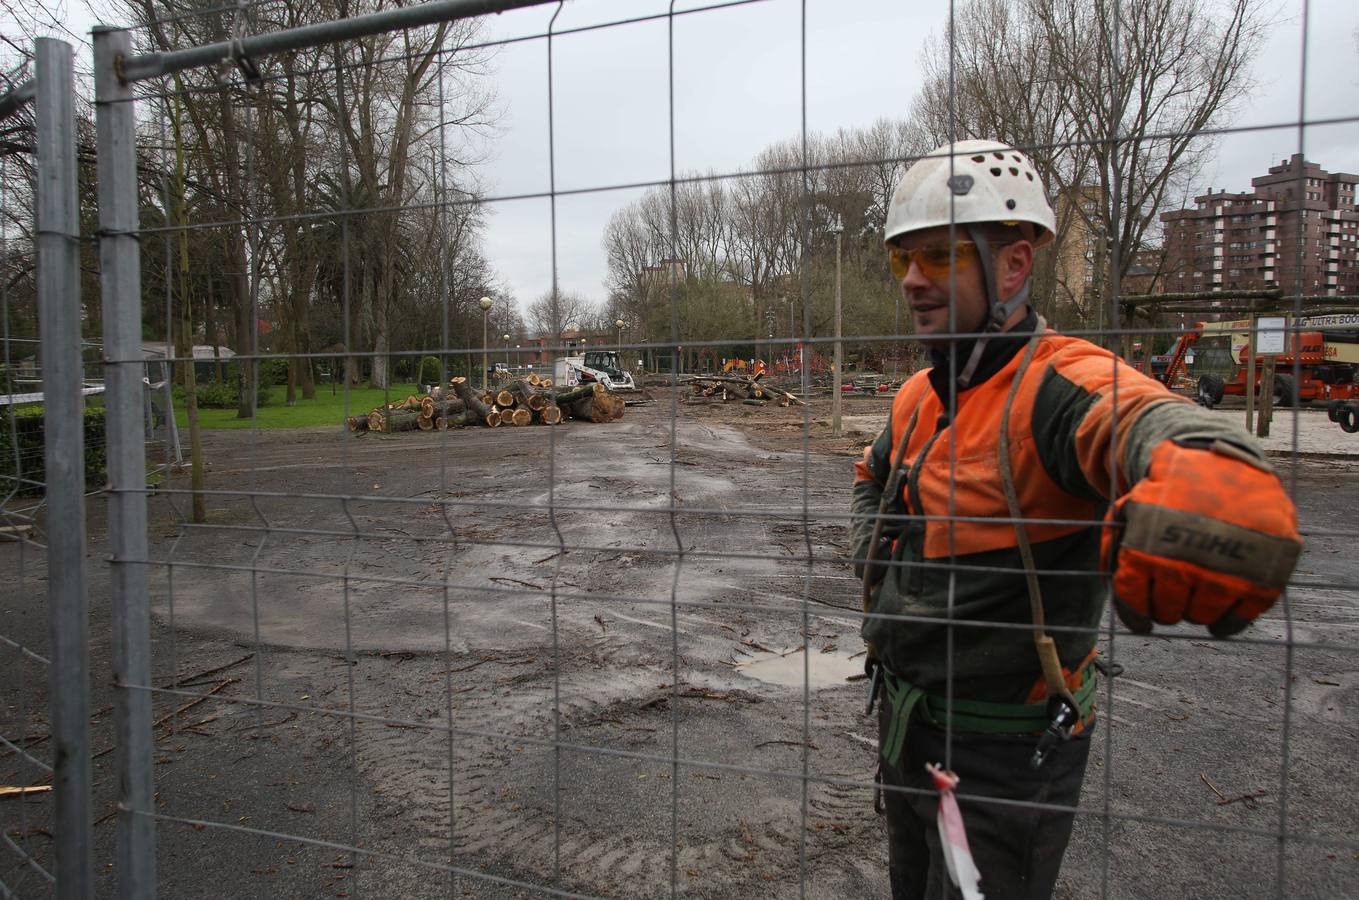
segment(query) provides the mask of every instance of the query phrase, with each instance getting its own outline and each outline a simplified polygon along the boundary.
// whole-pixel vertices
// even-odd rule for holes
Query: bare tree
[[[1225,0],[1212,4],[1175,0],[971,0],[956,9],[952,43],[936,38],[923,54],[927,80],[913,106],[912,124],[934,144],[965,138],[995,138],[1029,150],[1058,211],[1058,248],[1071,236],[1090,243],[1091,287],[1064,285],[1082,323],[1097,325],[1105,320],[1109,283],[1125,274],[1153,234],[1166,203],[1195,176],[1214,143],[1202,132],[1222,124],[1251,87],[1249,69],[1263,38],[1262,0]],[[1048,291],[1064,288],[1056,253],[1046,259]]]
[[[558,291],[555,295],[551,292],[546,293],[530,303],[527,310],[527,324],[536,333],[554,342],[565,332],[573,330],[586,330],[597,324],[598,312],[596,305],[577,293]]]
[[[605,231],[611,308],[640,325],[647,340],[669,340],[677,323],[681,342],[723,342],[722,354],[746,357],[773,354],[766,341],[803,335],[802,324],[786,325],[795,308],[805,313],[812,335],[827,335],[833,326],[836,241],[833,223],[840,223],[846,322],[862,333],[888,334],[895,326],[892,282],[882,252],[883,215],[903,159],[902,144],[910,135],[902,124],[883,121],[868,136],[856,131],[809,137],[805,151],[801,140],[778,141],[758,154],[748,172],[729,179],[688,181],[652,190],[614,215]],[[803,304],[803,274],[809,291]]]
[[[230,69],[200,69],[183,73],[182,98],[188,121],[189,204],[201,216],[223,222],[251,222],[251,226],[224,226],[211,233],[224,249],[232,327],[237,349],[249,350],[256,339],[252,308],[274,319],[275,333],[259,347],[293,353],[288,372],[288,400],[314,393],[309,355],[319,348],[313,336],[318,306],[332,300],[319,326],[331,345],[344,344],[347,379],[358,382],[364,350],[372,350],[371,378],[379,386],[389,381],[388,353],[412,348],[396,343],[432,295],[447,300],[454,333],[467,340],[474,301],[492,280],[475,250],[482,217],[457,214],[425,215],[420,205],[470,199],[471,167],[477,162],[476,139],[492,122],[492,95],[487,86],[489,51],[477,45],[478,20],[467,20],[281,55],[263,62],[265,81],[252,87],[239,84]],[[163,50],[221,40],[232,30],[234,10],[220,6],[195,14],[194,4],[176,0],[109,0],[121,13],[145,25],[138,33],[146,48]],[[249,6],[249,31],[275,30],[382,9],[395,0],[285,0],[281,3]],[[256,391],[242,390],[241,415],[248,415]],[[461,262],[476,258],[466,280],[455,279]],[[208,332],[214,303],[207,302]]]

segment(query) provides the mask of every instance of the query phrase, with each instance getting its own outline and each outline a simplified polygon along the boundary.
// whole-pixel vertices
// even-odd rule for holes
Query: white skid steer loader
[[[574,386],[582,384],[600,383],[610,390],[619,393],[636,391],[637,387],[631,374],[624,369],[616,351],[608,350],[588,350],[581,356],[562,357],[557,360],[554,381],[557,386]]]

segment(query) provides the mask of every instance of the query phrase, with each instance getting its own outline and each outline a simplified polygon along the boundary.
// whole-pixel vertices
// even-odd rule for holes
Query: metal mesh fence
[[[7,573],[4,626],[0,639],[5,664],[4,723],[1,727],[4,861],[0,866],[0,891],[7,896],[42,896],[56,886],[74,896],[88,890],[91,875],[89,804],[90,789],[84,595],[85,483],[99,487],[104,452],[102,409],[85,407],[102,389],[96,380],[88,380],[81,337],[71,49],[57,41],[39,40],[29,64],[26,100],[7,105],[3,119],[6,144],[0,167],[0,240],[3,275],[0,284],[0,340],[3,344],[0,461],[0,528]]]
[[[302,6],[275,0],[210,8],[128,7],[128,30],[95,30],[99,279],[98,346],[107,388],[107,491],[89,533],[108,564],[92,576],[96,720],[107,698],[113,732],[94,756],[95,886],[131,895],[865,896],[891,893],[880,797],[919,804],[932,835],[935,788],[883,786],[875,773],[895,720],[864,717],[866,642],[930,690],[912,730],[939,734],[927,760],[962,772],[963,815],[979,846],[1002,814],[1020,844],[1072,810],[1058,795],[1023,793],[1001,759],[1031,754],[1037,734],[1002,734],[979,767],[975,728],[930,710],[981,700],[1019,704],[1039,685],[1028,574],[1041,580],[1047,627],[1070,669],[1098,650],[1087,684],[1099,725],[1055,751],[1089,753],[1056,896],[1341,896],[1359,867],[1348,746],[1354,730],[1354,460],[1350,438],[1357,179],[1300,165],[1354,130],[1356,119],[1309,106],[1308,2],[1267,21],[1252,3],[1030,0],[941,4],[917,83],[871,89],[917,96],[910,119],[824,132],[810,125],[819,67],[860,53],[870,37],[836,19],[920,31],[902,11],[834,12],[815,3],[739,2],[643,9],[525,3]],[[1108,504],[1145,475],[1148,377],[1206,406],[1161,435],[1210,440],[1245,418],[1297,504],[1306,551],[1284,597],[1230,642],[1186,623],[1133,634],[1105,604],[1110,580],[1098,563]],[[959,325],[971,296],[961,241],[1007,240],[970,231],[958,211],[975,181],[1038,181],[1056,209],[1055,240],[1034,257],[1029,298],[1076,358],[1085,395],[1044,408],[1053,392],[954,388],[980,335],[993,344],[979,380],[1066,359]],[[954,198],[933,223],[952,246],[935,289],[908,289],[881,248],[897,182],[940,141],[1001,137],[1015,147],[945,156]],[[13,677],[5,712],[6,785],[44,785],[42,631],[0,632]],[[543,111],[534,174],[487,187],[477,174],[496,138],[491,66],[542,78],[505,101]],[[1297,24],[1297,114],[1261,122],[1229,116],[1279,22]],[[23,797],[3,803],[7,890],[26,896],[52,877],[43,813]],[[1267,137],[1292,153],[1253,195],[1197,190],[1213,158]],[[903,495],[880,507],[855,487],[854,463],[877,444],[909,454],[903,473],[868,472]],[[607,260],[607,305],[597,310],[571,293],[583,233],[596,237]],[[39,536],[19,529],[8,593],[29,618]],[[9,418],[15,489],[0,507],[7,528],[42,522],[25,491],[17,418]],[[770,104],[720,133],[725,87],[745,77]],[[733,36],[787,33],[767,61],[732,55]],[[859,570],[875,561],[898,595],[865,608]],[[1253,373],[1273,329],[1284,334],[1257,399]],[[37,334],[5,332],[5,377],[21,377],[19,342]],[[983,890],[1004,897],[1005,880],[982,854]],[[894,556],[866,557],[876,522]],[[6,169],[4,208],[28,195]],[[916,701],[893,680],[880,703]],[[742,162],[710,145],[752,143]],[[510,264],[542,275],[504,279]],[[610,91],[648,101],[624,109]]]
[[[13,565],[10,575],[19,591],[33,591],[45,567],[46,549],[41,517],[45,481],[41,418],[11,399],[41,390],[37,349],[39,344],[36,309],[36,252],[34,202],[36,162],[30,146],[30,153],[4,160],[0,180],[4,276],[0,286],[0,312],[3,319],[4,393],[9,401],[0,411],[4,432],[3,500],[0,504],[0,525]],[[8,614],[0,641],[3,647],[6,686],[3,737],[6,792],[13,792],[2,807],[5,851],[2,880],[6,889],[20,895],[52,880],[50,793],[52,761],[46,702],[51,662],[45,631],[46,603],[28,611],[27,621]],[[20,114],[31,132],[34,117],[31,107]]]

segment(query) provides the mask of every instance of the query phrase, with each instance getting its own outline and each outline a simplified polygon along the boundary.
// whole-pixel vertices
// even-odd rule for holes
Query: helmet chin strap
[[[977,369],[990,335],[1004,331],[1006,323],[1016,311],[1028,305],[1029,283],[1027,279],[1015,295],[1009,301],[1002,301],[999,297],[990,245],[982,229],[978,227],[969,227],[968,234],[976,248],[982,270],[988,305],[988,317],[980,335],[976,340],[968,360],[957,379],[959,391],[969,387]]]

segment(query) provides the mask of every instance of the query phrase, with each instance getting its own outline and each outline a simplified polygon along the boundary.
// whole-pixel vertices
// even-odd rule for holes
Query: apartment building
[[[1355,207],[1359,175],[1330,173],[1297,154],[1252,180],[1252,192],[1210,191],[1195,198],[1195,207],[1162,214],[1165,252],[1164,283],[1166,291],[1214,292],[1281,288],[1288,293],[1300,289],[1303,295],[1328,296],[1359,294],[1359,208]]]

